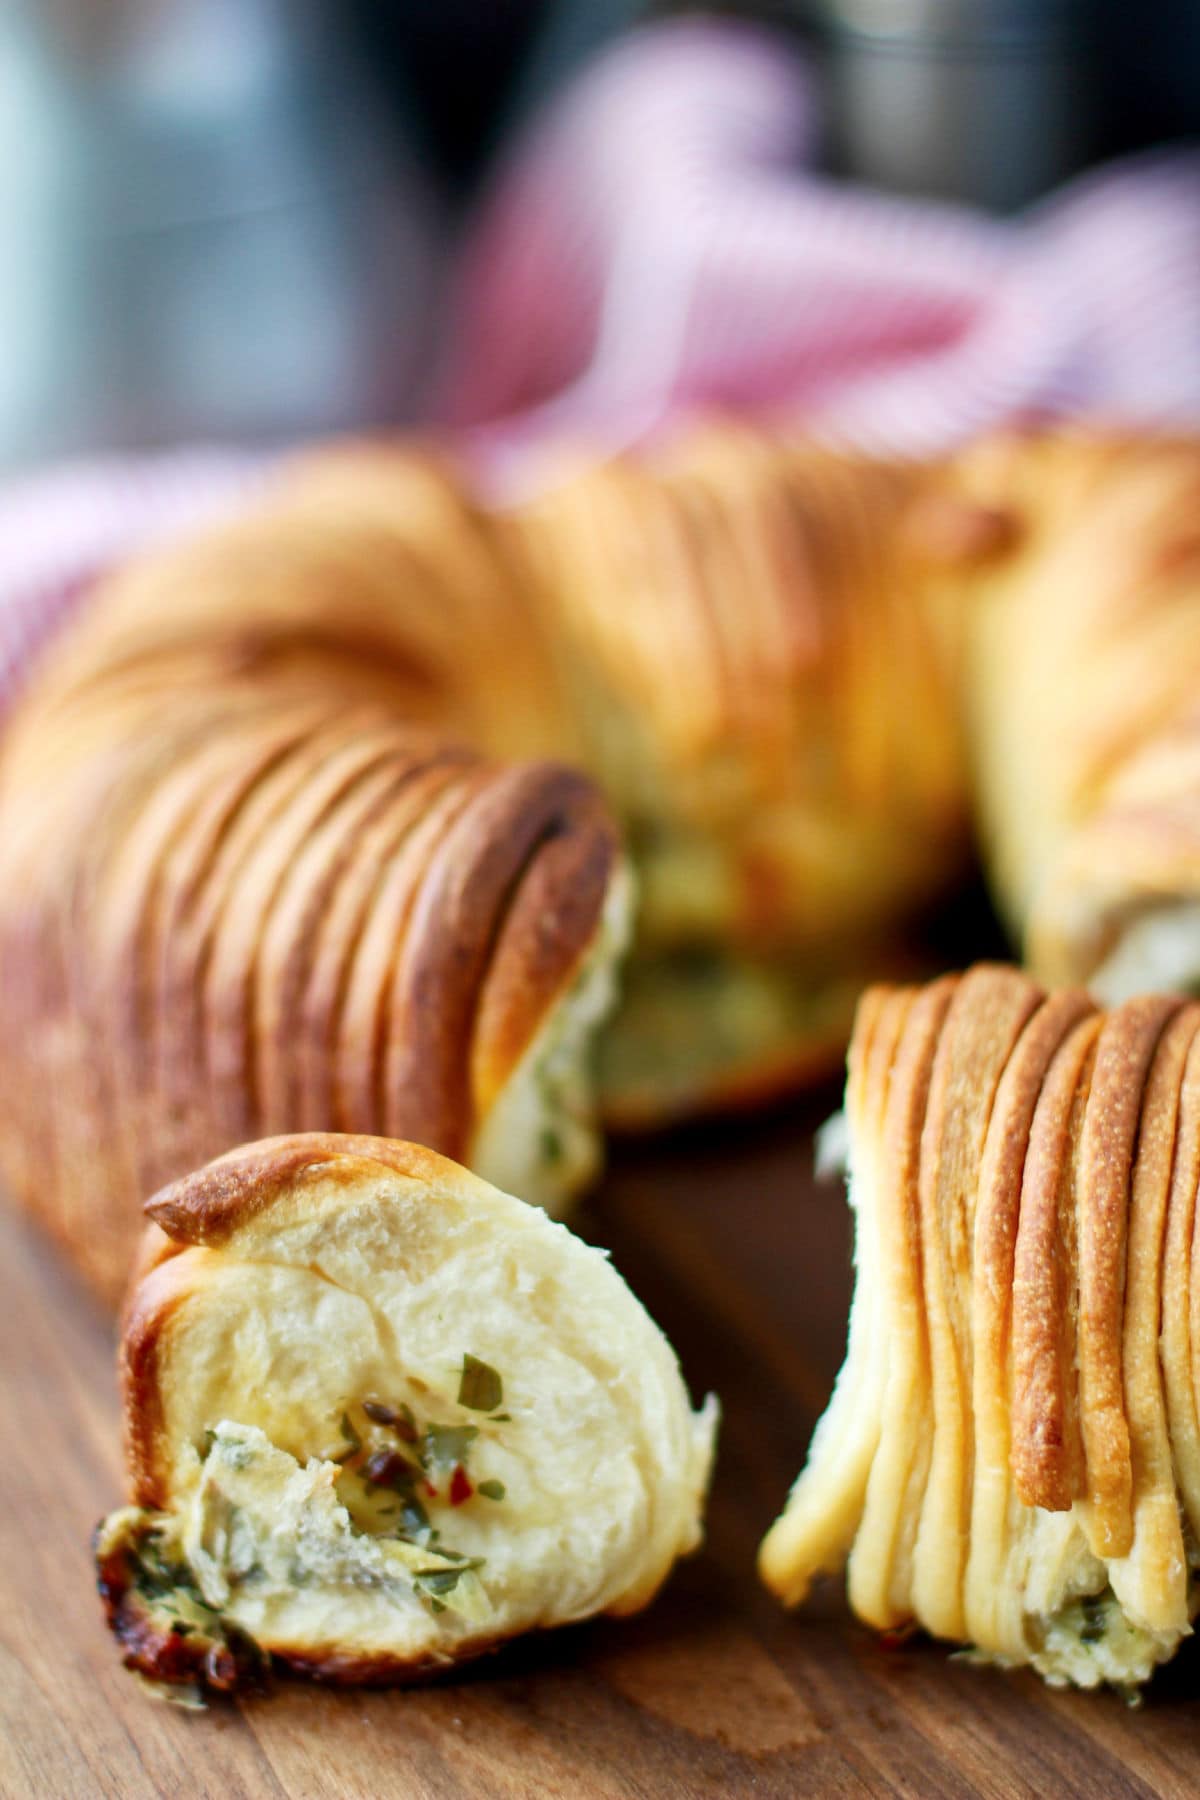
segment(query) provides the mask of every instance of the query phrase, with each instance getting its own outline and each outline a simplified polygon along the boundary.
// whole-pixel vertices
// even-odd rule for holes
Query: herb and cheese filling
[[[488,1114],[473,1146],[472,1164],[484,1178],[544,1208],[553,1217],[562,1213],[571,1199],[595,1177],[602,1156],[595,1092],[593,1052],[598,1031],[617,1003],[618,969],[632,929],[633,878],[626,864],[610,884],[598,932],[568,992],[549,1017]]]
[[[1026,1615],[1025,1625],[1030,1647],[1029,1661],[1050,1685],[1089,1688],[1107,1684],[1125,1691],[1131,1700],[1160,1664],[1170,1659],[1191,1628],[1155,1630],[1131,1617],[1106,1577],[1104,1562],[1085,1551],[1079,1554],[1070,1588],[1057,1609],[1043,1616]],[[1187,1614],[1191,1620],[1200,1612],[1200,1553],[1184,1515],[1181,1525],[1187,1563]]]
[[[1109,1586],[1099,1592],[1078,1597],[1047,1621],[1028,1621],[1033,1647],[1029,1662],[1050,1685],[1091,1688],[1104,1684],[1132,1691],[1149,1679],[1156,1666],[1172,1657],[1181,1640],[1179,1632],[1153,1632],[1129,1620]]]
[[[162,1566],[183,1572],[180,1590],[186,1602],[190,1591],[213,1617],[203,1623],[233,1626],[253,1639],[321,1641],[323,1621],[332,1642],[351,1626],[373,1636],[379,1609],[453,1615],[472,1628],[486,1621],[490,1609],[480,1573],[486,1561],[445,1546],[423,1511],[421,1524],[387,1520],[392,1507],[381,1507],[371,1522],[372,1490],[363,1482],[367,1501],[351,1510],[340,1464],[314,1457],[303,1464],[275,1446],[259,1428],[223,1421],[215,1428],[192,1495],[179,1514],[140,1516],[152,1555],[141,1559],[152,1586],[161,1582]],[[178,1605],[175,1593],[168,1593],[168,1611]]]
[[[325,1634],[334,1643],[351,1633],[366,1642],[379,1635],[379,1612],[388,1641],[400,1627],[397,1614],[437,1619],[439,1635],[478,1634],[492,1615],[485,1579],[486,1557],[453,1548],[442,1529],[465,1505],[500,1505],[507,1495],[503,1481],[468,1473],[480,1426],[421,1424],[410,1405],[368,1397],[341,1410],[336,1446],[301,1463],[256,1427],[225,1420],[205,1430],[203,1455],[185,1504],[172,1514],[125,1507],[105,1520],[97,1540],[100,1561],[123,1555],[130,1565],[132,1590],[149,1626],[163,1635],[233,1656],[241,1674],[264,1662],[260,1639],[278,1648],[294,1638],[309,1653]],[[468,1353],[463,1361],[458,1400],[496,1427],[510,1420],[501,1411],[503,1380],[494,1368]]]
[[[842,1054],[862,982],[859,972],[837,967],[827,956],[817,968],[811,958],[759,957],[730,948],[699,945],[660,950],[636,948],[622,975],[622,1005],[601,1036],[599,1058],[600,1101],[606,1118],[618,1126],[637,1127],[691,1115],[704,1107],[738,1099],[741,1092],[753,1098],[794,1083],[800,1071],[809,1074],[831,1070]]]
[[[242,1186],[238,1227],[215,1247],[185,1244],[145,1276],[134,1296],[124,1351],[136,1491],[146,1504],[107,1520],[96,1547],[109,1619],[131,1667],[157,1681],[237,1688],[254,1669],[254,1654],[337,1681],[400,1680],[476,1654],[518,1633],[645,1605],[679,1557],[698,1543],[717,1416],[714,1402],[694,1414],[672,1349],[604,1256],[545,1215],[425,1150],[370,1140],[315,1137],[251,1148],[225,1161],[291,1158],[295,1174],[262,1205]]]

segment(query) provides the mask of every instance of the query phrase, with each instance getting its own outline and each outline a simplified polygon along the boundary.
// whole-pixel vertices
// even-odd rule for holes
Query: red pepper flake
[[[462,1464],[457,1464],[454,1469],[449,1490],[450,1503],[454,1507],[460,1506],[472,1497],[475,1489]]]
[[[426,1479],[423,1485],[426,1495],[431,1498],[438,1498],[438,1489],[433,1483]]]

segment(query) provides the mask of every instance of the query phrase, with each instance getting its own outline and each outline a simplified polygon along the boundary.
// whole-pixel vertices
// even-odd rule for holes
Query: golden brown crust
[[[1027,1022],[1000,1078],[979,1173],[970,1287],[971,1425],[974,1441],[971,1510],[967,1533],[963,1620],[966,1637],[987,1643],[1008,1641],[1006,1610],[997,1599],[1004,1572],[1013,1487],[1014,1442],[1026,1442],[1017,1417],[1027,1377],[1021,1372],[1013,1346],[1014,1304],[1017,1283],[1016,1260],[1023,1182],[1028,1174],[1034,1116],[1051,1064],[1067,1038],[1094,1008],[1087,994],[1070,990],[1045,998]]]
[[[1200,1421],[1197,1412],[1192,1353],[1194,1322],[1193,1309],[1200,1313],[1200,1300],[1192,1299],[1198,1290],[1192,1278],[1193,1240],[1197,1192],[1200,1187],[1200,1037],[1192,1040],[1180,1085],[1176,1134],[1161,1269],[1161,1355],[1169,1433],[1173,1456],[1180,1470],[1180,1487],[1193,1536],[1200,1542]]]
[[[313,834],[361,783],[387,766],[396,767],[396,727],[387,720],[352,716],[322,733],[318,758],[286,802],[268,822],[239,866],[236,879],[208,938],[200,990],[208,1102],[223,1145],[244,1142],[260,1134],[258,1098],[254,1081],[255,1059],[252,1037],[260,940],[282,882]]]
[[[298,1004],[295,1046],[296,1118],[301,1129],[317,1129],[324,1120],[342,1126],[348,1123],[343,1105],[339,1044],[353,970],[369,917],[374,925],[407,838],[416,825],[449,791],[457,792],[470,768],[467,753],[439,750],[406,763],[398,793],[384,813],[358,835],[358,853],[331,894],[324,916],[314,922],[309,968]],[[361,1070],[365,1061],[360,1051],[354,1066]]]
[[[1078,1156],[1077,1197],[1079,1289],[1079,1332],[1078,1347],[1080,1412],[1086,1462],[1089,1537],[1097,1555],[1124,1556],[1132,1540],[1132,1471],[1122,1372],[1122,1339],[1131,1172],[1143,1110],[1144,1085],[1161,1033],[1181,1003],[1172,999],[1149,998],[1130,1002],[1107,1017],[1098,1040]]]
[[[194,727],[146,742],[146,755],[110,756],[78,794],[102,826],[42,902],[34,964],[28,971],[28,927],[12,909],[1,924],[11,995],[42,1054],[53,1056],[54,1081],[9,1099],[18,1134],[40,1133],[36,1171],[9,1163],[15,1186],[112,1298],[123,1284],[138,1199],[151,1186],[272,1123],[385,1124],[394,1111],[410,1134],[468,1157],[477,1128],[595,941],[618,854],[615,832],[598,798],[581,777],[536,764],[505,771],[370,713],[324,723],[305,707],[293,720],[266,707],[222,736]],[[392,881],[397,917],[361,975],[366,1012],[346,1011],[347,971],[372,899]],[[505,945],[504,998],[476,1015],[493,954]],[[467,809],[460,833],[439,801],[453,787]],[[342,842],[323,870],[315,865],[323,833]],[[332,943],[322,902],[328,897],[346,935]],[[535,884],[512,924],[507,915],[528,874]],[[487,1074],[478,1094],[467,1083],[473,1058]],[[420,1036],[420,1053],[404,1071],[407,1034]],[[396,854],[404,840],[424,845],[421,856]]]
[[[253,1049],[253,1085],[257,1103],[257,1132],[271,1136],[286,1130],[299,1119],[300,1073],[295,1048],[305,1027],[300,1008],[315,954],[321,924],[337,891],[358,857],[364,835],[378,821],[391,815],[410,771],[390,756],[372,771],[335,806],[286,867],[259,939],[253,979],[254,1014],[249,1033]]]
[[[916,1608],[939,1636],[963,1636],[963,1581],[967,1549],[972,1470],[971,1377],[973,1347],[971,1297],[976,1202],[982,1161],[996,1089],[1022,1031],[1043,996],[1036,983],[1016,970],[982,964],[961,978],[941,1032],[927,1102],[921,1145],[922,1285],[926,1325],[931,1339],[931,1397],[934,1420],[933,1451],[915,1549],[913,1596]]]
[[[544,765],[520,767],[500,772],[454,822],[419,891],[409,921],[392,997],[393,1026],[384,1063],[385,1119],[389,1135],[432,1142],[459,1159],[469,1156],[473,1109],[468,1087],[470,1065],[463,1048],[473,1040],[479,991],[521,875],[542,846],[576,830],[590,837],[586,855],[597,865],[587,904],[570,920],[575,936],[564,960],[561,929],[556,947],[557,994],[598,930],[603,899],[616,859],[616,845],[593,788],[573,772]],[[526,1000],[544,1001],[545,987],[525,988]],[[517,1057],[532,1037],[527,1014]],[[529,948],[539,948],[535,921]],[[509,1043],[519,1036],[510,1017]]]
[[[1071,1278],[1076,1241],[1075,1172],[1084,1111],[1102,1018],[1082,1019],[1048,1067],[1032,1118],[1021,1195],[1015,1254],[1012,1305],[1012,1462],[1016,1491],[1022,1503],[1052,1511],[1069,1509],[1081,1486],[1083,1460],[1076,1400],[1076,1301]]]
[[[1142,1496],[1141,1516],[1130,1533],[1130,1594],[1139,1616],[1158,1629],[1187,1625],[1187,1562],[1167,1414],[1165,1359],[1159,1346],[1163,1313],[1163,1263],[1172,1172],[1176,1153],[1182,1086],[1190,1050],[1200,1028],[1200,1005],[1183,1007],[1163,1030],[1147,1081],[1130,1196],[1121,1355],[1125,1410],[1130,1434],[1131,1492]]]
[[[17,848],[0,901],[0,946],[19,1035],[54,1069],[45,1094],[15,1082],[5,1103],[7,1176],[111,1294],[127,1252],[135,1195],[250,1133],[302,1124],[402,1131],[468,1155],[484,1117],[587,956],[616,863],[612,826],[596,800],[546,768],[503,774],[485,758],[564,754],[591,769],[665,855],[648,850],[643,932],[672,946],[741,937],[808,958],[836,920],[838,968],[860,967],[859,936],[888,910],[935,885],[958,840],[963,800],[950,686],[953,630],[929,611],[900,527],[927,475],[838,457],[723,425],[658,454],[586,471],[560,495],[501,522],[472,501],[461,472],[436,444],[361,441],[296,457],[243,516],[118,574],[56,651],[10,732],[0,782],[0,827]],[[831,999],[729,1052],[693,1090],[646,1078],[619,1102],[629,1118],[753,1101],[829,1066],[844,1045],[849,981]],[[435,743],[428,780],[387,742],[424,728]],[[459,768],[438,761],[458,737],[471,746]],[[456,944],[435,894],[452,904]],[[429,829],[413,803],[424,782]]]
[[[955,861],[963,805],[951,680],[957,627],[910,554],[902,531],[907,510],[933,477],[927,472],[842,457],[724,423],[703,429],[656,453],[621,457],[555,484],[512,519],[513,548],[534,587],[578,740],[573,755],[601,778],[631,822],[645,867],[644,932],[658,945],[715,937],[743,949],[863,933],[935,888]]]
[[[386,1060],[398,973],[415,902],[434,866],[440,849],[467,807],[485,790],[493,772],[485,766],[431,768],[397,803],[405,828],[381,868],[360,935],[352,946],[334,1020],[334,1049],[329,1076],[333,1084],[332,1122],[338,1129],[365,1132],[381,1121],[387,1105]]]
[[[415,1144],[374,1136],[318,1132],[287,1135],[231,1151],[190,1175],[168,1185],[145,1203],[145,1214],[177,1244],[219,1249],[246,1223],[264,1213],[284,1197],[291,1196],[308,1172],[350,1186],[362,1181],[364,1163],[372,1163],[413,1181],[432,1183],[459,1173],[444,1156]]]
[[[596,829],[585,835],[564,830],[565,814],[542,838],[524,867],[492,943],[489,964],[479,990],[470,1075],[475,1116],[484,1117],[530,1044],[530,1021],[545,1016],[551,998],[569,987],[598,928],[618,852],[616,835],[597,808]]]
[[[158,1353],[166,1323],[189,1291],[186,1275],[181,1279],[177,1256],[166,1255],[145,1270],[129,1293],[123,1312],[118,1368],[122,1405],[123,1443],[130,1500],[137,1505],[154,1508],[166,1506],[168,1498],[165,1434]]]
[[[469,1156],[484,1115],[560,1001],[593,942],[618,858],[613,824],[583,778],[526,761],[507,771],[480,752],[534,750],[562,738],[540,639],[523,618],[493,526],[466,497],[461,478],[437,451],[363,446],[298,459],[244,517],[117,575],[58,647],[8,733],[0,776],[0,827],[15,849],[0,898],[0,957],[23,1055],[53,1078],[21,1077],[1,1103],[6,1176],[111,1298],[120,1291],[144,1192],[264,1128],[347,1123],[382,1129],[394,1112],[414,1135]],[[401,845],[416,843],[386,946],[375,933],[355,987],[349,974],[376,894],[386,888]],[[449,895],[456,883],[473,897],[450,931],[431,921],[424,886]],[[507,923],[526,862],[547,920]],[[494,1002],[471,1031],[493,948],[505,943],[507,967]],[[470,840],[432,812],[453,785],[470,805]],[[435,1033],[415,983],[455,1014]],[[406,1033],[421,1030],[422,1048],[408,1081]],[[535,842],[556,834],[563,847],[547,855]],[[478,1094],[466,1082],[473,1063],[484,1073]]]

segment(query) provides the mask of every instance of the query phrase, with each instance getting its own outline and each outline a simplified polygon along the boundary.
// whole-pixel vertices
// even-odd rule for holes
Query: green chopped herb
[[[430,1602],[431,1610],[436,1614],[444,1613],[447,1609],[444,1601],[431,1597]]]
[[[345,1451],[337,1453],[326,1459],[339,1463],[346,1462],[362,1449],[362,1440],[347,1412],[343,1410],[339,1424],[339,1430],[348,1447]]]
[[[420,1582],[430,1594],[438,1595],[453,1592],[461,1576],[465,1571],[465,1566],[448,1569],[439,1568],[415,1572],[414,1579]]]
[[[453,1592],[462,1576],[484,1566],[485,1559],[481,1557],[465,1558],[458,1566],[449,1569],[436,1567],[414,1571],[414,1578],[430,1595],[440,1595]]]
[[[428,1515],[421,1501],[414,1495],[409,1495],[404,1498],[401,1511],[400,1534],[414,1539],[419,1542],[429,1542],[431,1534]]]
[[[565,1149],[561,1134],[551,1127],[544,1127],[540,1135],[540,1151],[542,1162],[553,1165],[559,1163],[563,1158]]]
[[[148,1536],[137,1546],[134,1583],[140,1593],[148,1600],[161,1599],[171,1594],[182,1593],[200,1605],[206,1606],[193,1582],[191,1571],[184,1564],[166,1562],[159,1545],[153,1536]]]
[[[500,1480],[489,1479],[477,1484],[478,1493],[494,1501],[500,1501],[505,1498],[506,1490],[504,1485]]]
[[[491,1415],[492,1422],[511,1422],[512,1414],[505,1412],[496,1412]]]
[[[416,1443],[419,1434],[415,1416],[411,1408],[406,1403],[402,1403],[396,1408],[397,1418],[393,1423],[393,1428],[402,1441],[408,1443]]]
[[[1105,1636],[1107,1621],[1107,1593],[1083,1596],[1081,1606],[1084,1622],[1079,1634],[1081,1643],[1097,1643]]]
[[[427,1428],[421,1441],[420,1455],[423,1466],[427,1468],[444,1469],[453,1468],[456,1464],[465,1463],[469,1447],[479,1435],[479,1428],[472,1426],[443,1426],[430,1424]]]
[[[464,1353],[457,1403],[471,1410],[490,1413],[502,1404],[503,1397],[503,1383],[500,1375],[493,1367],[470,1353]]]

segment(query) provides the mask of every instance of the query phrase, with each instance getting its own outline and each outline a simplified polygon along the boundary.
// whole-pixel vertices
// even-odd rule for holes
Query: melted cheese
[[[226,1421],[217,1426],[193,1492],[180,1521],[180,1550],[206,1604],[256,1638],[268,1637],[273,1645],[320,1642],[325,1628],[334,1642],[352,1617],[364,1645],[431,1647],[457,1622],[475,1629],[491,1616],[483,1568],[477,1571],[461,1556],[443,1554],[438,1548],[360,1531],[338,1494],[339,1465],[313,1457],[303,1464],[275,1446],[259,1429]]]

